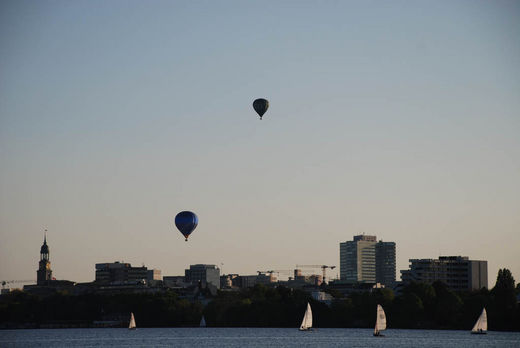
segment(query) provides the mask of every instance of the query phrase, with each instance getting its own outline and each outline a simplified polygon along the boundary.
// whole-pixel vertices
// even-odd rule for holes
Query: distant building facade
[[[177,288],[182,287],[180,288],[187,287],[190,285],[186,282],[185,276],[164,276],[163,278],[163,282],[164,286],[168,287]]]
[[[224,289],[225,288],[229,289],[234,288],[248,288],[253,287],[258,284],[262,284],[267,285],[272,284],[277,282],[277,277],[273,273],[269,272],[260,272],[256,275],[249,275],[229,274],[221,276],[220,279],[221,288]]]
[[[265,274],[261,273],[257,275],[257,279],[256,282],[258,284],[269,284],[277,282],[277,278],[273,273],[269,273]]]
[[[190,269],[185,269],[185,274],[186,282],[191,283],[196,283],[200,282],[202,286],[206,286],[207,284],[211,284],[220,289],[220,269],[214,265],[200,264],[190,265]]]
[[[300,282],[312,285],[319,286],[323,283],[323,276],[318,274],[304,275],[302,272],[302,270],[297,268],[298,269],[294,269],[294,279],[289,283]]]
[[[50,259],[50,255],[49,248],[46,241],[46,235],[45,235],[43,244],[40,250],[40,257],[39,266],[37,272],[37,285],[39,286],[48,285],[52,278],[52,273]]]
[[[340,244],[340,280],[348,282],[361,282],[376,283],[376,267],[375,252],[376,236],[360,235],[357,236],[354,236],[353,241],[348,241]]]
[[[376,283],[384,284],[387,287],[391,287],[395,284],[396,276],[396,246],[395,242],[386,242],[380,241],[376,243],[375,256],[376,254]]]
[[[95,266],[96,269],[95,274],[95,282],[101,284],[117,284],[134,283],[145,282],[148,278],[148,270],[146,266],[138,267],[133,267],[128,263],[113,262],[115,263],[97,263]]]
[[[412,281],[432,283],[436,281],[440,281],[444,283],[451,289],[455,291],[460,291],[477,290],[488,287],[487,261],[471,260],[467,257],[459,256],[442,256],[437,259],[410,259],[410,270],[401,270],[401,278],[404,284]]]
[[[148,270],[147,271],[147,281],[158,281],[162,280],[161,270],[157,269],[150,269]]]
[[[238,281],[237,283],[239,287],[243,288],[247,288],[254,287],[257,283],[257,275],[241,275],[243,276],[239,276]]]
[[[221,275],[220,278],[220,288],[223,289],[227,289],[239,287],[239,283],[238,285],[240,275],[236,274],[228,274],[226,275]]]
[[[376,236],[364,235],[353,236],[353,240],[340,243],[340,280],[344,282],[353,283],[380,283],[389,286],[393,285],[395,281],[396,269],[396,250],[394,242],[377,242]]]
[[[328,293],[327,293],[320,291],[315,291],[311,292],[311,295],[314,300],[325,303],[325,304],[330,305],[334,299],[333,296]]]

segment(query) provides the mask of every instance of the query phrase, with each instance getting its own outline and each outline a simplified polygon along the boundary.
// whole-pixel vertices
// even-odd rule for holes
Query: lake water
[[[279,348],[290,347],[453,347],[461,348],[468,347],[520,347],[520,332],[490,332],[486,335],[472,335],[467,331],[417,330],[387,330],[384,337],[372,337],[372,329],[318,329],[308,332],[301,332],[294,328],[140,328],[134,331],[126,329],[49,329],[27,330],[0,330],[0,347],[191,347],[275,347]]]

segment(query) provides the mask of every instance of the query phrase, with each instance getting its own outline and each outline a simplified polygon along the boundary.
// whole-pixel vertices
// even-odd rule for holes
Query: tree
[[[408,292],[401,296],[396,299],[396,311],[393,312],[396,316],[395,320],[399,327],[414,328],[422,328],[424,324],[424,306],[422,301],[419,296],[412,292]]]
[[[494,312],[491,318],[496,321],[497,328],[506,330],[510,330],[514,328],[514,323],[513,323],[517,305],[515,286],[515,282],[510,270],[504,268],[499,270],[495,287],[491,290],[494,306]],[[490,319],[490,325],[494,322]]]
[[[432,318],[434,315],[437,294],[432,284],[427,283],[423,282],[410,282],[404,290],[405,293],[413,293],[417,295],[421,300],[423,304],[426,318]]]
[[[461,311],[463,303],[460,297],[453,291],[447,287],[447,285],[439,281],[437,281],[432,284],[436,294],[436,302],[434,314],[435,319],[440,328],[459,328]]]

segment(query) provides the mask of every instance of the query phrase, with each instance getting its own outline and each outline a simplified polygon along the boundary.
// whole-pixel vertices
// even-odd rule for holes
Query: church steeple
[[[43,245],[41,246],[40,253],[40,260],[49,260],[49,248],[46,241],[46,234],[47,230],[45,230],[44,241]]]
[[[47,285],[48,281],[52,280],[52,271],[50,265],[49,248],[47,244],[46,237],[47,229],[45,229],[44,242],[40,250],[40,256],[39,267],[37,271],[37,285]]]

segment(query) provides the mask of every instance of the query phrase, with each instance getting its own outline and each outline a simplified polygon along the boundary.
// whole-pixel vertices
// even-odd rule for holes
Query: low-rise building
[[[289,283],[298,283],[298,282],[307,284],[315,286],[320,286],[323,282],[323,276],[321,275],[316,274],[306,275],[302,274],[302,273],[301,269],[294,269],[294,279],[289,281]]]
[[[163,279],[163,283],[165,287],[174,288],[184,288],[189,286],[190,284],[186,282],[186,280],[185,276],[164,276]]]
[[[238,286],[241,288],[247,288],[254,287],[257,283],[257,279],[258,279],[257,275],[241,275],[243,276],[239,276],[237,284],[239,284]]]
[[[328,293],[321,291],[314,291],[310,293],[312,294],[311,295],[314,300],[325,303],[325,304],[329,305],[331,304],[333,299],[334,299],[333,296]]]
[[[451,289],[455,291],[460,291],[477,290],[488,287],[487,266],[487,261],[471,260],[465,256],[442,256],[437,259],[410,259],[410,270],[401,270],[401,279],[404,284],[414,281],[432,283],[436,281],[440,281],[444,283]]]
[[[227,275],[222,275],[220,278],[221,289],[227,289],[236,288],[240,287],[239,280],[240,275],[238,274],[225,274]]]
[[[161,281],[162,279],[161,270],[157,269],[150,269],[152,270],[147,270],[147,281]]]
[[[148,271],[145,266],[139,267],[133,267],[128,263],[121,263],[117,261],[113,263],[97,263],[95,266],[96,269],[95,278],[96,283],[103,284],[118,284],[135,283],[146,282],[148,275]]]
[[[202,264],[197,264],[195,265],[190,265],[190,268],[185,270],[185,274],[186,282],[193,283],[200,283],[204,288],[207,284],[211,284],[218,289],[220,289],[220,269],[214,265]]]

